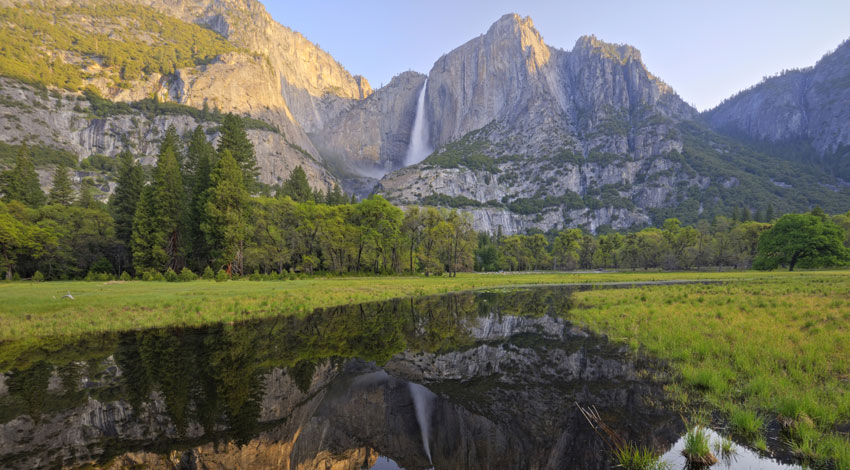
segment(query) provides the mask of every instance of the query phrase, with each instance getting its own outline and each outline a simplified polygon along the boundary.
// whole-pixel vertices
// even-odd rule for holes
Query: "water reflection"
[[[467,293],[348,306],[317,311],[303,318],[288,317],[198,328],[173,328],[94,336],[71,343],[51,340],[19,352],[21,345],[0,345],[0,357],[16,357],[0,365],[0,428],[0,469],[77,467],[88,464],[110,469],[141,468],[327,469],[396,468],[416,469],[437,468],[502,469],[609,468],[608,451],[576,410],[575,403],[596,406],[607,423],[626,439],[664,452],[684,431],[679,416],[668,408],[657,373],[622,347],[575,327],[564,319],[572,303],[571,288],[560,287],[481,293]]]

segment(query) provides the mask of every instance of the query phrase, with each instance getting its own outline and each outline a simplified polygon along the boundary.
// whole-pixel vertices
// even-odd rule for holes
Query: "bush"
[[[165,280],[168,282],[176,282],[180,280],[180,279],[177,274],[173,269],[170,268],[166,271],[165,276]]]
[[[21,279],[21,277],[19,273],[15,272],[12,277],[12,281],[20,281]]]
[[[210,280],[215,279],[215,274],[211,267],[210,266],[206,266],[202,274],[202,278],[206,280]]]
[[[89,271],[96,273],[109,273],[113,271],[113,267],[111,263],[105,257],[101,256],[90,266]]]
[[[197,279],[197,275],[188,268],[184,267],[181,271],[179,275],[179,280],[184,282],[193,281]]]
[[[131,276],[125,271],[123,271],[120,276],[120,280],[123,281],[130,281],[132,280],[132,276]]]
[[[41,273],[42,272],[37,270],[33,275],[32,277],[32,281],[35,282],[43,282],[44,280],[44,275]]]
[[[229,276],[225,270],[221,269],[217,272],[217,273],[215,277],[216,282],[221,282],[229,280]]]
[[[263,279],[263,275],[257,271],[256,271],[249,276],[249,280],[254,281],[262,281]]]

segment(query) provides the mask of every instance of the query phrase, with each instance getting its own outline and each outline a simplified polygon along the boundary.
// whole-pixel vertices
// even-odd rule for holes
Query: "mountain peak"
[[[594,35],[584,35],[578,39],[573,49],[573,52],[592,54],[598,54],[603,57],[618,61],[623,64],[631,60],[638,62],[642,62],[641,54],[639,50],[632,46],[627,44],[620,44],[610,43],[600,40]]]

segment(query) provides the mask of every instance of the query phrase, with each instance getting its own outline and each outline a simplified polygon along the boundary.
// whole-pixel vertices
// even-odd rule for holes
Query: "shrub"
[[[202,274],[202,278],[206,280],[211,280],[215,279],[215,274],[211,267],[210,266],[206,266]]]
[[[165,276],[165,280],[168,282],[175,282],[180,280],[179,276],[177,274],[173,269],[170,268],[166,271]]]
[[[217,282],[221,282],[229,280],[229,276],[225,270],[221,269],[216,273],[215,279]]]
[[[32,281],[35,282],[43,282],[44,280],[44,275],[41,273],[42,272],[37,270],[33,275],[32,277]]]
[[[255,271],[249,276],[249,280],[254,281],[262,281],[263,279],[263,275],[257,271]]]
[[[132,280],[132,276],[131,276],[125,271],[123,271],[120,276],[120,280],[125,281],[130,281]]]
[[[181,271],[179,275],[179,280],[184,282],[193,281],[197,279],[197,275],[188,268],[184,267]]]

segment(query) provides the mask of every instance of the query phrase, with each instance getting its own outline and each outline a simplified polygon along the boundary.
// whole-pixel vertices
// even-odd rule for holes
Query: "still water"
[[[655,363],[632,353],[625,347],[569,323],[573,287],[548,287],[445,295],[323,309],[303,317],[284,317],[197,328],[170,328],[92,336],[72,341],[52,340],[36,345],[2,344],[0,352],[0,469],[24,469],[93,467],[115,469],[430,469],[611,469],[610,453],[576,406],[595,406],[603,419],[622,439],[652,448],[678,469],[683,466],[676,448],[685,429],[680,414],[673,410],[663,388],[668,378]],[[718,468],[788,468],[741,448],[742,458],[718,464]]]

